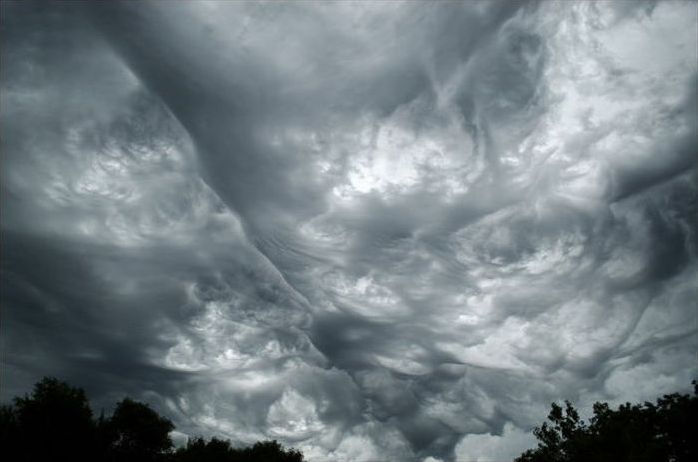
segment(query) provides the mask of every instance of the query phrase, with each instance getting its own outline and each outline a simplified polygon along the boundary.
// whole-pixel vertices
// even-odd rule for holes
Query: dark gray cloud
[[[41,375],[53,374],[85,387],[100,407],[127,393],[149,402],[175,420],[182,434],[220,435],[241,443],[272,437],[302,449],[310,460],[487,460],[508,458],[532,444],[529,429],[544,418],[550,401],[568,398],[587,408],[594,400],[642,400],[687,387],[698,370],[696,301],[698,191],[696,183],[698,53],[696,4],[684,2],[480,2],[303,2],[275,3],[215,2],[2,3],[2,325],[3,399],[22,392]]]

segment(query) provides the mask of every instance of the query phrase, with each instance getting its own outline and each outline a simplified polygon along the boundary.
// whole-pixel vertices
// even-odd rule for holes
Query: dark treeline
[[[285,449],[275,441],[259,442],[248,448],[235,448],[226,440],[196,437],[189,440],[186,446],[175,449],[169,435],[175,427],[170,420],[159,415],[147,405],[127,398],[119,402],[111,416],[95,418],[84,391],[53,378],[45,378],[36,384],[31,395],[15,398],[12,404],[0,407],[0,456],[4,461],[21,462],[57,461],[162,462],[303,462],[303,455],[298,451]],[[553,403],[547,422],[534,430],[539,447],[524,452],[514,462],[692,462],[698,460],[698,438],[694,437],[698,424],[698,383],[694,382],[694,395],[670,394],[659,398],[656,403],[625,404],[613,410],[607,403],[594,403],[593,414],[588,423],[583,421],[574,407],[567,400],[564,407]]]
[[[275,441],[263,441],[246,448],[233,448],[229,441],[215,438],[208,440],[199,437],[190,439],[185,447],[175,449],[169,434],[175,427],[169,419],[161,416],[147,405],[127,398],[119,402],[111,416],[95,418],[84,391],[54,378],[44,378],[34,386],[33,392],[29,395],[15,398],[12,404],[0,407],[0,456],[4,461],[21,462],[71,461],[140,462],[303,462],[303,455],[298,451],[285,449]]]
[[[561,405],[553,404],[547,422],[533,431],[538,441],[538,447],[524,452],[515,462],[687,462],[698,461],[698,383],[693,380],[694,390],[693,396],[674,393],[659,398],[655,404],[648,402],[633,405],[626,403],[613,410],[608,404],[596,402],[593,406],[593,415],[588,423],[583,421],[574,407],[566,400],[564,410]]]

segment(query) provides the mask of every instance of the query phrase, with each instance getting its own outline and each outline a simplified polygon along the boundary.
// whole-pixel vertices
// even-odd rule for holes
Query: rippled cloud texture
[[[270,437],[301,449],[311,461],[503,460],[532,445],[529,430],[544,419],[551,400],[570,399],[583,408],[596,400],[641,400],[687,388],[698,372],[696,187],[698,18],[696,2],[287,2],[16,3],[2,2],[2,338],[3,400],[23,391],[42,375],[53,374],[86,388],[99,408],[126,394],[149,402],[176,422],[180,435],[218,435],[243,444]]]

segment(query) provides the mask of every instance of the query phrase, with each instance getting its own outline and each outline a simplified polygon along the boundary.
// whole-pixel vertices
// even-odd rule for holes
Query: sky
[[[242,445],[269,438],[300,449],[309,461],[500,461],[536,445],[530,430],[543,422],[553,401],[570,400],[587,416],[592,403],[653,400],[661,394],[687,390],[698,375],[698,171],[698,2],[492,1],[458,2],[2,2],[0,128],[1,400],[24,393],[42,376],[53,375],[87,390],[95,409],[107,409],[126,395],[146,402],[175,422],[177,443],[193,435],[224,437]]]

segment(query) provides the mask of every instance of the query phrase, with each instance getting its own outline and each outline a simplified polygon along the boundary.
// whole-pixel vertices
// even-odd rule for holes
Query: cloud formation
[[[54,374],[86,388],[99,404],[127,394],[148,401],[173,419],[182,433],[224,436],[242,444],[271,437],[301,449],[309,460],[490,460],[509,457],[532,445],[527,432],[545,417],[550,401],[569,398],[584,408],[596,400],[641,400],[685,388],[696,374],[698,207],[695,153],[698,148],[698,11],[692,2],[375,2],[181,2],[37,3],[2,2],[2,286],[4,399],[22,392],[41,375]]]

